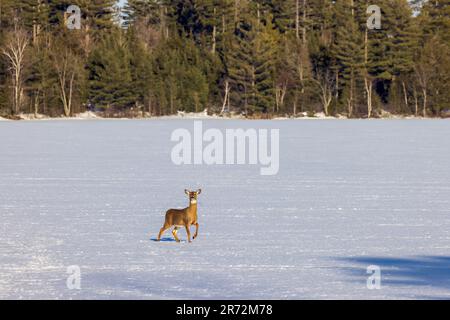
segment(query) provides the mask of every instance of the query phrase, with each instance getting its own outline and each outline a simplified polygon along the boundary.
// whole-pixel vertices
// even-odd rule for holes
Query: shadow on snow
[[[367,271],[367,267],[371,265],[379,266],[381,270],[382,281],[382,285],[389,286],[422,286],[438,288],[448,290],[449,296],[445,298],[450,300],[450,257],[446,256],[421,256],[409,258],[377,257],[354,257],[339,259],[347,263],[362,265],[358,267],[347,267],[343,268],[346,272],[355,277],[355,281],[366,281],[368,276]]]
[[[169,237],[164,237],[162,238],[161,238],[160,242],[175,242],[177,241],[173,238]],[[157,238],[154,237],[150,239],[151,241],[158,242]],[[179,242],[184,242],[186,241],[180,239],[181,241]]]

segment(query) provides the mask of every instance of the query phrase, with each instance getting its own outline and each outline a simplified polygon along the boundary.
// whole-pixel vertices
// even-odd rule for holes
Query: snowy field
[[[177,128],[193,129],[192,120],[88,120],[84,121],[4,121],[0,123],[0,299],[166,299],[274,299],[402,299],[450,299],[450,122],[445,120],[356,120],[238,121],[204,120],[204,128],[280,128],[280,172],[274,176],[260,176],[258,166],[175,166],[171,161],[171,132]],[[162,225],[165,209],[186,206],[188,201],[182,190],[203,188],[199,201],[200,236],[191,244],[173,242],[169,231],[162,243],[153,241]],[[69,290],[66,285],[67,266],[78,265],[81,271],[81,290]],[[368,265],[381,267],[381,289],[369,290],[366,284]],[[178,233],[185,240],[184,229]]]

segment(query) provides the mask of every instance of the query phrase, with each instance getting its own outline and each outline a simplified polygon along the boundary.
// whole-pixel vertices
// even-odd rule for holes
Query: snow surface
[[[259,176],[259,166],[174,166],[170,159],[172,131],[177,128],[193,128],[193,120],[53,121],[0,122],[0,298],[43,299],[111,299],[218,298],[347,299],[450,298],[450,125],[447,120],[412,120],[240,121],[203,120],[204,128],[280,128],[280,173],[275,176]],[[169,231],[162,243],[155,242],[166,209],[188,204],[183,189],[203,188],[199,201],[200,236],[191,244],[173,242]],[[368,265],[381,266],[382,281],[380,290],[368,290],[366,285]],[[81,290],[69,290],[66,286],[67,266],[78,265],[81,269]],[[184,229],[178,234],[186,240]]]

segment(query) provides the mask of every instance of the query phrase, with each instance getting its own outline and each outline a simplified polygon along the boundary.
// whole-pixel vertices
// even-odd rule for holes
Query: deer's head
[[[186,189],[185,190],[186,195],[188,195],[190,203],[192,204],[196,204],[197,202],[198,195],[201,194],[201,189],[199,189],[196,191],[190,191]]]

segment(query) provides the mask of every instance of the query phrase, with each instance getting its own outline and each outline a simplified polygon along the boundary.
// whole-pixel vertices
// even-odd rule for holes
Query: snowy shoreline
[[[208,115],[206,110],[198,113],[188,113],[179,111],[177,115],[156,116],[130,117],[103,117],[93,112],[89,111],[70,117],[51,117],[40,114],[19,114],[17,119],[9,119],[0,116],[0,121],[56,121],[79,120],[161,120],[180,120],[184,119],[189,120],[195,119],[216,120],[246,120],[251,121],[255,120],[259,121],[264,120],[282,121],[283,120],[443,120],[449,118],[439,117],[406,116],[387,114],[381,117],[375,118],[349,118],[343,115],[333,116],[327,116],[322,112],[314,114],[314,116],[311,116],[304,112],[295,117],[282,116],[266,119],[257,119],[247,118],[241,115],[221,116],[216,114]]]

